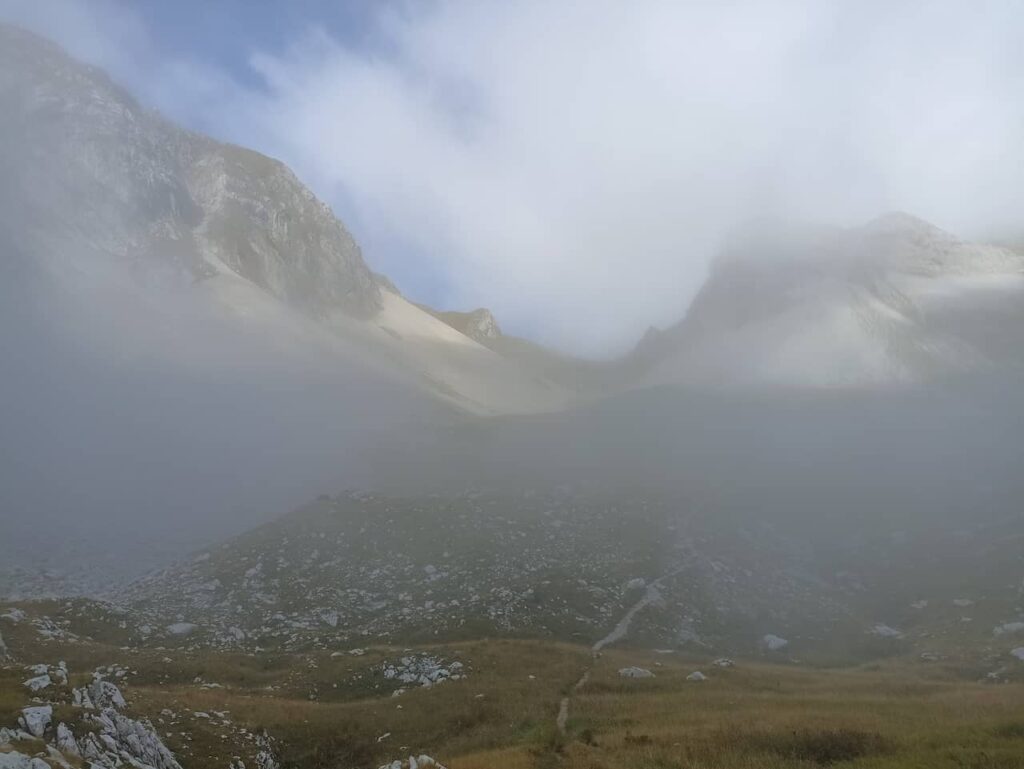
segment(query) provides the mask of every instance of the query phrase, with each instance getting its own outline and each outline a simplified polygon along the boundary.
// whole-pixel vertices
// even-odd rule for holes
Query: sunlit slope
[[[333,357],[337,366],[372,371],[471,414],[541,411],[564,406],[566,398],[559,386],[486,348],[398,296],[388,281],[371,273],[355,240],[333,213],[281,163],[261,154],[184,130],[142,107],[98,70],[75,61],[57,47],[15,27],[0,26],[0,101],[7,116],[0,137],[0,158],[5,174],[0,220],[11,257],[6,266],[15,275],[38,275],[41,285],[55,284],[85,304],[133,303],[133,314],[117,319],[153,350],[159,350],[160,322],[184,322],[160,317],[170,303],[186,313],[229,314],[235,326],[254,326],[271,340],[269,355],[279,352],[273,343],[284,336],[288,347],[312,358]],[[322,328],[340,339],[324,346]],[[55,296],[40,295],[37,301],[54,303]]]
[[[1019,367],[1024,359],[1024,339],[1018,331],[1024,312],[1024,257],[1009,249],[965,242],[925,222],[903,214],[890,214],[861,227],[843,230],[822,228],[756,229],[736,241],[713,264],[710,277],[680,324],[662,333],[650,335],[636,355],[650,367],[646,382],[713,385],[822,387],[879,386],[927,382],[969,372]]]

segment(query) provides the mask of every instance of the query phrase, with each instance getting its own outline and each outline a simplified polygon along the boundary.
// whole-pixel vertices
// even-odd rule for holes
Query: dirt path
[[[659,600],[661,596],[659,588],[663,585],[665,581],[679,574],[683,569],[679,568],[661,576],[647,585],[643,596],[629,608],[612,630],[605,636],[593,644],[591,648],[592,655],[590,664],[581,677],[574,685],[569,695],[562,698],[556,720],[556,726],[560,734],[565,735],[571,700],[571,695],[580,691],[588,681],[595,663],[602,649],[623,639],[628,635],[630,626],[635,616],[647,606]]]

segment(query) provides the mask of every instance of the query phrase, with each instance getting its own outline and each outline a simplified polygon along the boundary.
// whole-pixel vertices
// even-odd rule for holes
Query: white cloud
[[[355,202],[361,228],[391,232],[422,249],[452,281],[456,304],[488,304],[515,327],[529,328],[548,342],[589,351],[623,348],[650,323],[677,319],[699,284],[718,240],[737,220],[766,213],[853,223],[890,208],[904,208],[962,231],[1008,227],[1019,220],[1016,192],[1024,166],[1014,135],[1023,117],[1014,86],[1023,73],[1012,35],[1015,11],[1009,4],[958,5],[934,3],[733,2],[709,4],[648,1],[641,3],[599,2],[441,3],[433,13],[390,17],[387,27],[395,54],[375,58],[353,55],[320,33],[277,55],[263,54],[253,62],[267,77],[270,92],[257,111],[267,116],[271,143],[322,188],[343,184]]]
[[[194,77],[168,77],[198,63],[154,66],[146,95],[195,125],[198,112],[223,135],[284,158],[323,196],[338,204],[364,241],[392,251],[368,254],[416,297],[415,269],[393,250],[401,243],[446,279],[452,305],[489,305],[506,325],[556,345],[588,352],[622,350],[649,324],[676,320],[700,284],[718,241],[738,220],[768,214],[854,223],[893,207],[908,210],[968,235],[1019,227],[1018,190],[1024,180],[1024,109],[1019,99],[1024,57],[1013,36],[1024,18],[1011,2],[841,2],[735,0],[713,3],[522,0],[518,2],[445,2],[381,12],[382,47],[375,53],[347,49],[322,30],[312,30],[282,51],[264,51],[252,59],[267,88],[250,92],[208,72],[209,92],[196,97]]]

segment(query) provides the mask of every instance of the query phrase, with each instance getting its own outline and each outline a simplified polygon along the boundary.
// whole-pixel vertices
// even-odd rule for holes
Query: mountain
[[[647,336],[632,354],[614,362],[581,361],[504,333],[490,311],[450,312],[416,305],[368,267],[348,230],[283,164],[256,153],[184,130],[140,106],[103,74],[26,31],[0,26],[0,165],[0,353],[5,363],[0,400],[12,404],[0,446],[0,505],[7,515],[0,550],[5,562],[51,573],[37,580],[18,570],[17,582],[60,592],[82,562],[100,569],[96,586],[241,532],[304,499],[339,488],[371,488],[397,495],[442,494],[478,485],[510,491],[592,482],[606,493],[622,486],[631,502],[655,492],[726,516],[735,512],[865,526],[897,510],[913,522],[932,515],[960,525],[976,512],[990,522],[1008,514],[1019,491],[1016,415],[1024,257],[1012,249],[968,243],[903,213],[851,228],[758,228],[735,240],[716,261],[706,284],[679,325]]]
[[[817,387],[866,386],[924,383],[962,374],[1016,368],[1024,362],[1024,338],[1014,331],[1024,318],[1024,256],[1008,248],[967,243],[919,219],[896,212],[854,229],[758,227],[738,238],[713,262],[710,277],[679,324],[665,331],[650,333],[634,353],[634,360],[648,369],[643,381],[649,384],[675,382],[708,385]]]
[[[646,336],[631,355],[613,362],[584,362],[503,333],[487,309],[462,312],[438,310],[407,301],[385,277],[373,274],[347,229],[282,163],[182,129],[141,106],[99,70],[74,61],[56,46],[16,27],[0,27],[0,101],[5,113],[0,161],[5,176],[0,211],[9,293],[20,294],[57,287],[57,293],[26,302],[79,310],[65,324],[81,328],[80,317],[129,303],[135,344],[149,353],[188,354],[182,340],[168,339],[169,315],[205,313],[200,323],[262,336],[273,355],[297,356],[308,366],[326,361],[471,414],[543,413],[635,388],[670,383],[743,386],[871,386],[930,381],[953,374],[1019,365],[1024,356],[1017,336],[989,332],[1018,324],[1024,288],[1024,256],[1008,248],[970,244],[905,214],[891,214],[856,229],[759,227],[735,239],[713,265],[710,277],[679,325]]]
[[[387,280],[374,276],[345,226],[281,163],[257,153],[184,130],[142,107],[101,72],[69,58],[61,49],[27,32],[8,26],[0,27],[0,103],[5,114],[0,161],[5,177],[0,224],[7,249],[15,255],[19,272],[41,275],[81,296],[84,281],[98,282],[113,274],[120,292],[134,292],[144,304],[156,302],[145,290],[191,285],[199,303],[245,322],[265,324],[262,332],[290,347],[305,347],[310,357],[319,358],[326,343],[345,365],[369,370],[471,413],[496,413],[543,410],[565,406],[565,395],[558,387],[479,344],[474,333],[463,334],[402,298]],[[133,318],[133,324],[145,327],[145,316]]]
[[[83,563],[100,573],[87,584],[102,584],[253,524],[323,489],[368,485],[389,472],[386,457],[395,444],[430,451],[442,430],[475,415],[546,411],[567,405],[567,389],[478,343],[407,301],[383,278],[372,273],[352,236],[327,208],[279,161],[183,129],[140,105],[101,71],[70,58],[60,47],[15,27],[0,25],[0,346],[5,375],[0,380],[0,400],[18,407],[6,411],[0,454],[0,507],[5,513],[0,555],[6,566],[51,573],[31,585],[65,586]]]
[[[717,518],[645,495],[596,495],[578,490],[499,493],[478,490],[449,495],[391,496],[361,493],[324,497],[269,524],[212,547],[123,589],[115,599],[131,616],[135,643],[206,648],[327,649],[375,644],[433,643],[501,636],[575,642],[597,648],[621,642],[700,653],[754,655],[765,653],[765,637],[785,639],[786,653],[821,662],[850,662],[911,652],[949,655],[978,664],[996,664],[1021,633],[1021,521],[1012,518],[965,528],[934,521],[893,521],[856,536],[812,544],[798,522],[762,519],[752,509]]]
[[[424,310],[466,336],[484,345],[488,346],[501,337],[502,333],[495,318],[489,309],[481,308],[466,312],[456,311],[439,311],[424,305],[420,305]]]

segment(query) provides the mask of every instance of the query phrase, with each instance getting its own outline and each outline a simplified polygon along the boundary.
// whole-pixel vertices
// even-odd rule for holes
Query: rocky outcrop
[[[112,769],[119,766],[124,762],[134,766],[142,765],[154,769],[182,769],[174,756],[161,740],[150,724],[130,718],[109,707],[101,713],[91,717],[92,726],[98,727],[98,731],[86,734],[77,744],[81,755],[90,761]],[[64,740],[68,745],[73,738],[69,735]]]
[[[451,311],[440,311],[421,304],[420,307],[464,335],[485,346],[489,346],[496,340],[502,338],[502,332],[493,314],[487,308],[478,308],[469,312]]]
[[[648,669],[633,666],[620,669],[618,673],[620,677],[636,679],[651,678],[655,675]]]
[[[451,680],[459,680],[465,677],[463,663],[456,661],[448,662],[429,654],[411,654],[403,657],[394,663],[385,663],[382,667],[382,673],[385,679],[401,684],[401,688],[394,690],[396,694],[404,691],[405,687],[414,686],[427,688]]]
[[[133,718],[121,712],[128,705],[119,688],[111,682],[103,680],[100,674],[94,674],[94,680],[88,686],[73,689],[73,704],[86,710],[77,726],[61,721],[54,726],[54,713],[52,704],[24,707],[18,720],[23,733],[0,728],[0,745],[33,738],[45,741],[52,757],[64,766],[68,765],[66,758],[82,759],[94,769],[119,769],[127,765],[139,769],[181,769],[180,765],[149,722]],[[258,769],[277,769],[273,761],[262,764]],[[36,769],[35,765],[25,765],[26,769]],[[22,769],[22,765],[15,763],[12,767]],[[66,667],[62,662],[59,669],[66,671]],[[82,736],[76,738],[76,727]]]
[[[1024,362],[1024,336],[1011,330],[1020,327],[1024,294],[1024,256],[1002,247],[966,242],[913,216],[894,212],[854,229],[766,226],[738,236],[712,264],[711,273],[680,323],[662,332],[649,332],[630,359],[638,368],[649,368],[647,383],[747,386],[765,385],[810,387],[875,386],[929,382],[957,374],[1017,368]]]
[[[396,760],[383,765],[378,769],[445,769],[445,767],[428,755],[422,754],[419,756],[409,756],[407,760]]]
[[[23,729],[36,738],[41,738],[52,721],[53,709],[51,705],[24,707],[22,714],[19,718],[19,724]]]
[[[41,758],[28,756],[17,751],[0,752],[0,769],[51,769],[50,765]]]
[[[767,634],[762,637],[761,642],[762,646],[769,651],[778,651],[789,645],[789,641],[786,639],[774,634]]]
[[[318,316],[340,310],[360,315],[372,314],[380,307],[380,289],[354,240],[326,205],[317,199],[283,164],[260,154],[185,131],[144,108],[98,70],[70,59],[59,47],[21,29],[0,24],[0,104],[6,117],[0,152],[8,189],[18,191],[17,198],[3,202],[0,220],[36,255],[75,244],[81,259],[90,248],[114,258],[126,270],[185,272],[198,281],[223,273],[236,274],[291,305]]]

